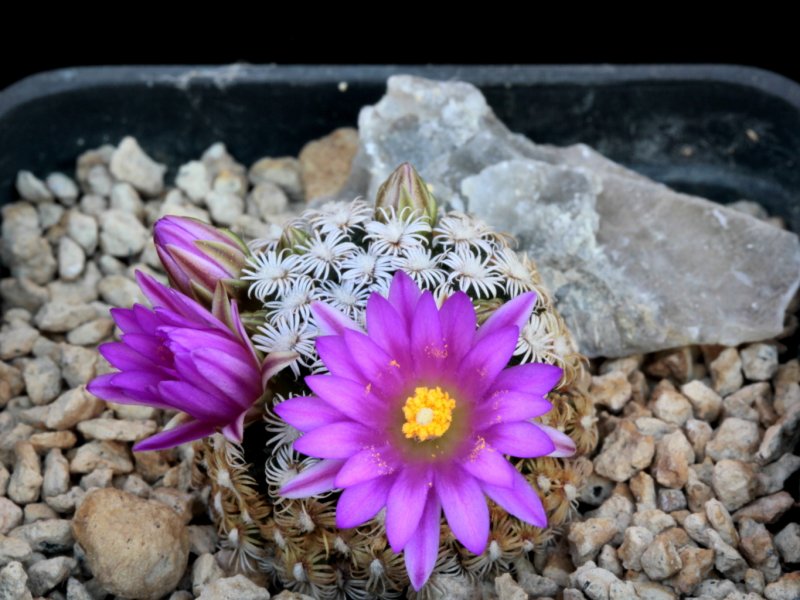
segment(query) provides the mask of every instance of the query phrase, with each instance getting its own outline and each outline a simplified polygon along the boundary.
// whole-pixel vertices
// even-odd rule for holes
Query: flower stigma
[[[448,431],[452,422],[452,412],[456,405],[456,401],[438,386],[434,388],[424,387],[417,387],[413,396],[408,397],[403,407],[403,411],[406,421],[402,427],[402,431],[407,439],[415,438],[419,441],[423,441],[441,436]]]

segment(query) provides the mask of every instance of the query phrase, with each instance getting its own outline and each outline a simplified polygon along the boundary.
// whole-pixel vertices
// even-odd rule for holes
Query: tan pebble
[[[687,398],[670,386],[670,389],[662,389],[658,393],[654,389],[652,408],[654,415],[658,418],[666,422],[674,425],[681,426],[689,419],[693,417],[692,405]]]
[[[623,538],[623,542],[620,546],[618,551],[619,557],[625,569],[636,571],[642,571],[641,558],[643,553],[652,543],[655,537],[647,528],[636,526],[626,528]]]
[[[678,430],[663,437],[658,443],[656,450],[656,457],[653,472],[656,481],[662,486],[678,489],[684,487],[688,480],[689,465],[694,464],[695,456],[693,448],[682,432]]]
[[[34,502],[38,499],[41,489],[43,480],[40,459],[31,443],[26,441],[20,441],[15,446],[16,461],[8,484],[7,493],[10,499],[18,504],[22,505]]]
[[[800,571],[784,574],[779,580],[766,586],[764,590],[764,594],[767,600],[795,600],[800,597]]]
[[[757,482],[753,468],[749,464],[735,460],[721,460],[715,465],[712,480],[712,486],[717,497],[729,511],[733,511],[743,506],[753,500],[755,496]]]
[[[714,390],[722,396],[725,396],[734,392],[742,386],[744,380],[741,370],[741,361],[738,353],[735,348],[725,348],[710,365],[710,371]]]
[[[627,376],[623,372],[617,371],[612,371],[607,374],[593,377],[589,393],[592,399],[596,405],[604,406],[615,412],[619,412],[631,398],[632,388]]]
[[[781,576],[781,569],[779,559],[770,534],[762,523],[757,523],[751,519],[743,518],[739,524],[739,529],[741,541],[739,548],[744,556],[751,565],[758,568],[764,575],[768,582],[776,581]]]
[[[188,532],[182,520],[170,509],[159,503],[142,499],[113,488],[94,490],[88,495],[76,513],[73,523],[75,537],[85,551],[87,564],[98,581],[106,591],[122,596],[154,600],[172,591],[178,583],[186,568],[189,550]]]
[[[99,467],[108,467],[116,474],[129,473],[133,471],[134,465],[130,458],[130,452],[127,446],[121,442],[105,441],[93,441],[79,447],[70,461],[70,472],[75,473],[87,473]]]
[[[735,522],[746,518],[762,523],[770,524],[775,522],[794,505],[794,499],[787,491],[782,491],[777,493],[767,496],[758,499],[737,511],[733,516]]]
[[[350,128],[339,128],[327,136],[307,143],[300,152],[299,159],[306,200],[334,194],[340,190],[349,176],[352,162],[357,152],[359,143],[357,130]]]
[[[752,460],[754,454],[759,446],[760,436],[758,424],[754,422],[732,417],[724,419],[714,434],[713,438],[706,444],[706,455],[716,461],[731,459],[746,461]]]
[[[634,525],[646,528],[656,535],[669,528],[676,526],[675,520],[669,515],[658,509],[651,509],[640,511],[634,514],[632,521]]]
[[[570,525],[567,538],[573,563],[577,566],[594,559],[603,545],[611,541],[617,533],[617,525],[611,518],[591,518],[583,522],[575,522]]]
[[[724,506],[719,500],[713,499],[705,503],[705,513],[709,523],[720,535],[725,543],[735,548],[739,543],[739,537],[730,514]]]
[[[624,420],[605,440],[600,455],[594,459],[594,466],[597,473],[614,481],[621,482],[627,480],[637,472],[647,467],[651,464],[655,450],[655,444],[652,436],[642,436],[633,424]]]
[[[643,570],[651,580],[659,581],[667,578],[680,571],[682,564],[680,557],[675,547],[672,542],[662,535],[658,535],[652,543],[647,547],[642,555],[641,562]]]
[[[201,594],[196,598],[198,600],[270,600],[270,593],[263,587],[259,586],[244,576],[240,574],[233,577],[219,579],[204,587]]]
[[[705,457],[705,449],[708,442],[713,437],[713,430],[707,421],[693,419],[689,419],[684,427],[687,438],[691,444],[695,454],[695,460],[702,461]]]
[[[157,431],[158,427],[155,421],[123,421],[114,419],[102,418],[88,420],[78,423],[77,428],[87,439],[91,439],[125,441],[131,442],[138,441],[153,434]]]
[[[654,480],[648,473],[641,471],[631,478],[629,485],[637,504],[637,510],[657,509],[655,486]]]
[[[52,449],[59,449],[63,450],[71,448],[76,444],[77,438],[72,431],[66,430],[64,431],[52,431],[37,433],[32,435],[29,440],[35,450],[39,453],[44,453]]]
[[[682,567],[680,572],[667,582],[684,595],[690,595],[693,591],[710,573],[714,565],[714,554],[713,550],[686,546],[680,549],[678,553],[681,560]]]
[[[693,406],[694,412],[698,419],[712,422],[716,420],[719,415],[722,408],[722,399],[720,395],[702,381],[698,380],[694,380],[687,383],[681,387],[681,391],[689,400]]]

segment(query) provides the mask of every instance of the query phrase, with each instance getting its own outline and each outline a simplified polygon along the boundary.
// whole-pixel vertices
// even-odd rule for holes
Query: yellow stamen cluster
[[[449,428],[452,421],[452,412],[456,405],[455,400],[439,387],[433,388],[417,387],[413,396],[408,397],[403,407],[403,411],[406,421],[401,428],[406,438],[415,438],[420,441],[441,437]]]

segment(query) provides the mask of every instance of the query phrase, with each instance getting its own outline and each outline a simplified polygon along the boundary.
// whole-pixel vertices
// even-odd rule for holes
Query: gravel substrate
[[[280,226],[304,209],[305,189],[317,196],[335,192],[345,179],[358,139],[353,130],[340,130],[307,146],[298,158],[264,158],[245,169],[219,143],[178,170],[174,185],[164,185],[165,167],[151,160],[132,138],[82,154],[74,175],[20,173],[16,184],[21,199],[2,208],[2,258],[11,275],[0,282],[3,305],[0,362],[0,599],[48,598],[78,600],[120,597],[185,599],[269,599],[264,576],[235,574],[207,516],[208,491],[191,488],[192,449],[132,454],[132,443],[152,434],[172,416],[154,408],[106,404],[85,391],[86,382],[110,369],[95,349],[116,335],[108,309],[144,301],[132,277],[137,268],[166,281],[150,236],[153,222],[167,213],[192,216],[228,227],[248,238],[276,236]],[[797,600],[800,596],[800,525],[796,523],[800,456],[793,454],[800,429],[800,363],[776,339],[738,347],[692,347],[592,364],[591,392],[597,406],[601,436],[589,484],[581,492],[581,520],[570,525],[555,549],[534,558],[535,571],[521,568],[496,580],[494,591],[483,591],[484,598],[634,599]],[[451,590],[446,598],[478,598],[471,592]],[[284,591],[273,598],[302,598]]]

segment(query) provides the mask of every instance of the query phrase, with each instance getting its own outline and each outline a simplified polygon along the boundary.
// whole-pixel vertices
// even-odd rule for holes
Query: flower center
[[[452,420],[452,412],[456,404],[455,400],[439,387],[434,388],[417,387],[413,396],[408,397],[403,407],[403,411],[406,421],[401,428],[406,438],[415,438],[420,441],[441,437],[450,427]]]

